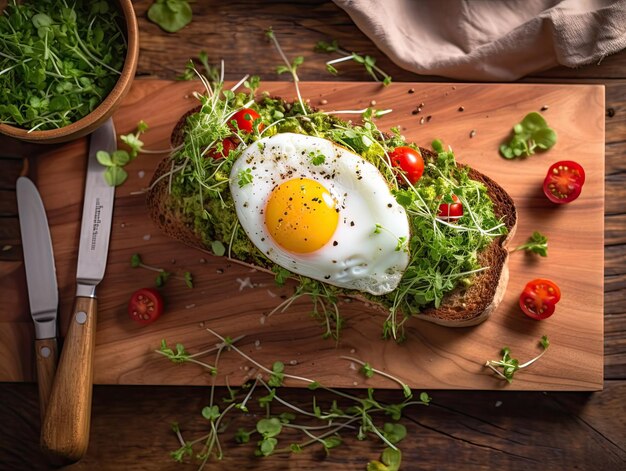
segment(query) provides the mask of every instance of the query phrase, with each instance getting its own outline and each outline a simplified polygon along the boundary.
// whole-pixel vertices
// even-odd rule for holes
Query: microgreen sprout
[[[299,78],[297,74],[297,68],[304,62],[304,58],[301,56],[296,57],[292,62],[289,61],[281,47],[272,29],[270,27],[265,33],[267,38],[271,40],[282,59],[285,65],[277,67],[277,73],[289,72],[292,76],[302,114],[306,116],[307,114],[307,108],[304,103],[299,88]]]
[[[113,88],[121,72],[127,47],[124,35],[119,25],[120,15],[116,8],[106,1],[83,2],[67,2],[63,0],[40,0],[27,2],[10,1],[2,3],[5,7],[0,15],[0,75],[2,79],[0,90],[0,122],[31,130],[46,130],[63,127],[77,121],[92,112],[106,97]]]
[[[523,250],[529,253],[534,253],[539,255],[543,257],[547,257],[548,244],[548,240],[546,236],[537,231],[536,231],[528,238],[527,242],[517,247],[510,252],[513,252]]]
[[[142,134],[148,130],[148,125],[142,120],[138,122],[136,132],[120,136],[120,140],[129,147],[129,151],[118,149],[111,153],[101,150],[96,153],[97,161],[106,168],[103,176],[108,185],[113,186],[118,186],[125,182],[128,176],[126,171],[123,167],[135,159],[142,150],[144,144],[139,138]]]
[[[317,166],[320,165],[324,164],[326,160],[326,156],[323,154],[318,150],[319,151],[313,151],[309,152],[309,156],[312,164]]]
[[[511,357],[511,353],[509,348],[505,347],[501,350],[502,358],[501,360],[490,360],[485,363],[485,366],[493,370],[496,374],[504,379],[510,384],[513,380],[514,374],[518,371],[529,366],[543,356],[547,350],[550,344],[548,337],[544,335],[540,340],[539,343],[543,350],[540,354],[525,363],[520,365],[518,360]]]
[[[180,343],[173,349],[163,340],[157,352],[175,363],[193,363],[208,369],[212,378],[208,404],[200,410],[200,415],[207,421],[208,432],[193,440],[185,440],[177,422],[171,426],[181,446],[170,454],[173,459],[180,462],[195,456],[200,462],[199,470],[205,466],[209,458],[222,459],[224,455],[219,436],[228,428],[231,415],[238,410],[250,417],[256,414],[252,409],[255,396],[259,406],[265,411],[253,426],[241,427],[234,433],[234,442],[241,445],[249,443],[256,437],[255,455],[262,457],[274,454],[297,453],[312,445],[320,446],[327,455],[343,443],[342,433],[352,431],[360,441],[369,437],[380,441],[385,447],[379,461],[371,461],[367,469],[383,470],[399,468],[401,456],[398,445],[407,435],[407,428],[401,423],[402,413],[407,407],[430,404],[431,399],[426,392],[421,393],[418,400],[411,400],[410,393],[399,403],[384,404],[377,400],[373,389],[368,389],[365,395],[360,397],[343,391],[325,387],[317,381],[287,373],[285,363],[276,360],[270,369],[250,357],[235,345],[243,336],[232,339],[223,336],[210,329],[206,329],[219,340],[212,348],[190,355]],[[237,390],[230,387],[226,376],[228,395],[222,399],[223,406],[218,403],[214,394],[220,356],[228,351],[234,352],[253,365],[259,373],[250,381]],[[310,409],[292,404],[283,398],[279,392],[282,380],[287,378],[296,382],[305,382],[309,391],[324,390],[337,396],[348,407],[340,407],[336,399],[328,406],[323,406],[313,394]],[[214,366],[197,359],[210,353],[215,353]],[[282,445],[286,437],[292,438],[295,433],[301,433],[304,439]],[[382,374],[378,370],[364,363],[370,373]],[[279,406],[284,410],[279,412],[274,409]],[[299,418],[305,419],[303,424],[297,422]],[[200,452],[195,453],[198,446],[202,446]],[[351,361],[361,361],[349,357]]]
[[[130,263],[132,268],[142,268],[153,271],[158,273],[155,279],[155,283],[157,287],[162,287],[170,277],[183,281],[189,288],[193,288],[193,278],[191,273],[187,271],[183,273],[182,277],[174,275],[170,272],[163,269],[144,264],[139,254],[135,253],[131,255]]]
[[[247,185],[253,182],[253,177],[252,172],[250,168],[246,168],[241,170],[240,170],[237,176],[238,182],[239,187],[242,188]]]
[[[367,55],[363,56],[353,52],[352,53],[340,47],[336,39],[331,42],[319,41],[313,49],[318,52],[331,53],[335,52],[343,55],[340,58],[332,60],[326,62],[326,67],[328,72],[334,75],[338,75],[338,71],[335,67],[335,64],[351,60],[359,64],[363,65],[366,71],[375,81],[379,82],[382,80],[383,85],[386,86],[390,84],[393,79],[386,73],[376,65],[376,60],[372,57]]]
[[[211,85],[215,86],[220,81],[220,68],[209,63],[207,51],[200,51],[196,59],[190,59],[187,63],[183,73],[176,78],[179,80],[187,81],[195,79],[198,73],[202,74],[207,79]],[[196,61],[200,63],[201,68],[196,66]]]
[[[513,127],[512,136],[508,142],[500,145],[500,153],[504,158],[511,159],[524,156],[529,156],[534,154],[536,149],[543,150],[548,150],[556,143],[557,137],[555,130],[551,129],[541,114],[535,112],[531,112],[524,117],[522,121]]]

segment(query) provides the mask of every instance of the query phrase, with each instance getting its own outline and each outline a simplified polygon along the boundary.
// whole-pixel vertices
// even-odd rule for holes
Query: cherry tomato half
[[[250,108],[244,108],[233,115],[231,119],[236,121],[237,127],[240,131],[243,131],[247,133],[253,133],[254,120],[260,119],[259,113],[254,110]],[[258,131],[260,131],[265,127],[261,122],[258,127]]]
[[[544,319],[551,316],[555,310],[555,306],[561,298],[561,293],[559,287],[553,282],[547,279],[536,279],[527,283],[519,299],[519,304],[523,312],[528,316],[534,319],[539,320]]]
[[[143,288],[134,292],[132,295],[128,305],[128,312],[131,319],[142,325],[146,325],[155,321],[163,313],[163,300],[160,294],[157,290],[150,288]]]
[[[457,220],[463,216],[463,206],[458,197],[452,194],[453,203],[444,203],[440,204],[438,213],[438,217],[444,220],[449,221],[453,221]]]
[[[392,165],[397,168],[401,169],[410,183],[415,184],[422,176],[424,169],[424,162],[420,152],[410,147],[402,146],[403,147],[398,147],[389,153]],[[402,181],[401,176],[398,180]]]
[[[222,150],[221,152],[217,150],[217,146],[209,150],[207,155],[212,158],[216,160],[227,157],[231,150],[235,150],[237,146],[231,138],[227,138],[222,141]]]
[[[576,199],[581,193],[582,188],[585,181],[585,173],[583,167],[579,164],[573,161],[559,161],[550,166],[543,184],[543,190],[548,199],[554,203],[561,204],[570,202]]]

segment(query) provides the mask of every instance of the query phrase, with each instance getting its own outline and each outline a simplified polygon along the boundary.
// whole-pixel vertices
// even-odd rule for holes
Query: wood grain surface
[[[471,165],[498,181],[515,199],[520,221],[511,247],[522,244],[536,229],[549,236],[549,255],[545,260],[515,252],[510,258],[510,284],[502,304],[490,320],[474,328],[451,329],[416,320],[409,323],[407,341],[401,345],[380,339],[384,316],[357,302],[339,306],[346,323],[338,343],[322,339],[319,323],[310,317],[311,301],[303,297],[284,312],[269,314],[294,287],[277,289],[272,277],[199,252],[161,236],[147,217],[142,192],[161,156],[146,154],[126,167],[131,177],[117,192],[107,272],[98,290],[100,308],[93,378],[99,384],[208,384],[201,367],[186,372],[154,353],[163,338],[172,343],[182,343],[193,353],[217,341],[203,326],[233,338],[245,335],[239,346],[265,366],[282,359],[291,374],[311,378],[334,387],[393,387],[391,382],[380,376],[364,381],[354,364],[340,357],[354,356],[398,377],[412,387],[431,389],[502,389],[503,382],[482,366],[486,360],[498,358],[500,349],[507,344],[520,359],[535,357],[540,336],[549,335],[552,351],[507,388],[526,390],[592,390],[602,388],[603,318],[604,90],[602,86],[437,84],[405,83],[384,88],[377,84],[302,82],[302,94],[327,111],[364,108],[374,101],[379,108],[395,110],[378,122],[382,130],[398,125],[407,139],[424,146],[439,137],[456,151],[459,161]],[[85,163],[84,145],[61,146],[38,158],[34,177],[48,212],[61,294],[61,325],[65,330],[73,289]],[[200,88],[200,83],[137,80],[114,119],[118,133],[131,132],[141,118],[152,127],[144,137],[147,149],[166,149],[172,128],[183,113],[196,105],[192,93]],[[191,290],[178,280],[170,280],[164,290],[167,312],[156,324],[140,328],[126,316],[127,301],[134,290],[153,285],[154,272],[130,269],[130,255],[139,253],[145,263],[179,273],[193,272],[195,287]],[[510,162],[497,154],[498,144],[508,137],[512,123],[520,121],[527,112],[548,106],[545,117],[560,137],[557,146],[548,153]],[[574,204],[558,207],[548,202],[540,188],[547,169],[553,162],[566,159],[576,151],[587,175],[583,194]],[[526,281],[546,276],[557,282],[563,294],[556,316],[540,323],[524,317],[516,303]],[[217,384],[239,384],[250,376],[246,361],[234,355],[223,356]],[[28,343],[15,351],[15,371],[4,379],[14,378],[30,364]],[[269,94],[291,98],[295,94],[292,83],[274,82],[261,85]],[[16,321],[29,329],[31,322],[26,313]],[[422,102],[421,114],[411,113]]]
[[[593,393],[474,391],[428,391],[433,397],[433,406],[406,409],[402,422],[409,432],[401,444],[404,470],[526,470],[533,466],[548,470],[620,470],[626,468],[625,416],[626,380],[626,219],[623,204],[626,188],[626,52],[621,52],[589,66],[573,69],[559,67],[527,76],[520,82],[533,83],[602,84],[606,87],[604,303],[604,390]],[[213,0],[192,3],[194,18],[192,24],[175,34],[167,34],[146,19],[146,12],[153,0],[135,0],[141,47],[137,75],[173,80],[180,73],[188,57],[206,49],[211,63],[227,59],[226,79],[236,80],[253,69],[265,80],[276,80],[277,55],[268,54],[262,30],[271,24],[288,56],[305,55],[305,64],[298,70],[301,80],[369,81],[361,66],[346,63],[336,79],[328,75],[323,64],[329,57],[311,52],[316,41],[337,38],[346,49],[373,56],[396,82],[434,81],[445,82],[446,78],[419,76],[400,69],[384,56],[337,6],[324,0],[220,2]],[[197,460],[189,459],[183,464],[174,463],[168,455],[179,444],[169,425],[175,420],[190,439],[206,432],[207,426],[199,411],[207,405],[209,390],[205,387],[183,386],[101,386],[94,387],[92,430],[88,454],[70,469],[100,470],[197,469]],[[27,299],[21,259],[21,249],[14,193],[16,176],[29,173],[28,159],[37,149],[4,139],[0,141],[0,286],[10,289],[10,298],[0,298],[0,312],[18,314],[15,306]],[[0,468],[10,470],[51,468],[38,446],[40,429],[37,385],[33,383],[0,382]],[[363,470],[369,460],[378,458],[383,447],[370,440],[359,441],[347,434],[345,444],[327,455],[318,447],[307,448],[302,454],[259,459],[253,455],[254,444],[239,446],[226,439],[223,462],[211,461],[205,469],[322,469]],[[34,341],[27,328],[19,329],[0,344],[0,375],[9,376],[16,347]],[[285,388],[282,395],[294,405],[310,410],[313,393],[299,388]],[[241,426],[247,429],[255,426],[255,414],[240,416],[228,433]],[[375,396],[382,402],[397,402],[397,390],[378,390]],[[317,390],[314,395],[325,404],[334,398]],[[228,396],[226,388],[217,388],[216,398]],[[33,373],[28,364],[18,377]],[[69,208],[63,217],[70,220],[74,214]],[[83,141],[73,144],[85,152]],[[361,390],[343,390],[357,395]]]

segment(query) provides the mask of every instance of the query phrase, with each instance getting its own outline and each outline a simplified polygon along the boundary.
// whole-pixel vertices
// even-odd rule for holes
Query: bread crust
[[[491,199],[496,217],[502,219],[508,230],[507,234],[496,238],[478,256],[480,265],[487,269],[474,275],[474,282],[469,286],[460,286],[445,295],[439,308],[428,307],[414,317],[448,327],[468,327],[484,322],[496,309],[504,297],[509,277],[507,244],[514,236],[517,225],[517,213],[514,202],[508,193],[492,179],[468,166],[469,177],[484,184]],[[194,221],[183,214],[177,202],[170,198],[168,175],[174,166],[170,158],[166,157],[159,164],[152,178],[150,190],[147,194],[147,204],[150,216],[162,232],[171,237],[197,249],[211,253],[194,230]],[[182,145],[187,117],[198,111],[199,107],[191,110],[181,117],[174,129],[171,138],[172,147]],[[387,312],[382,304],[378,304],[357,294],[346,292],[346,296],[363,301],[382,311]],[[272,271],[235,259],[228,260],[269,273]],[[434,153],[426,149],[419,148],[424,157],[437,157]]]

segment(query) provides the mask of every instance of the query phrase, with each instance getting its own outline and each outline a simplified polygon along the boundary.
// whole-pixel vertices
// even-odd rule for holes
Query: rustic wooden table
[[[546,83],[598,83],[606,85],[605,326],[605,358],[604,391],[593,393],[540,393],[461,391],[429,391],[433,399],[432,406],[409,409],[402,422],[409,432],[402,443],[403,469],[495,469],[522,470],[531,466],[546,469],[616,470],[626,468],[626,238],[626,215],[622,200],[626,195],[626,51],[577,70],[557,68],[525,78],[521,82]],[[193,3],[194,22],[176,35],[166,34],[145,19],[151,0],[141,0],[135,4],[140,26],[141,49],[137,77],[173,79],[184,69],[186,59],[205,49],[212,63],[224,58],[227,62],[226,79],[237,79],[251,71],[268,80],[275,79],[276,55],[269,54],[262,32],[272,25],[289,57],[305,55],[305,63],[299,70],[301,80],[329,80],[323,64],[325,57],[311,52],[316,41],[335,38],[347,48],[378,58],[378,64],[397,81],[443,81],[439,78],[418,76],[395,67],[356,27],[349,17],[333,3],[313,0],[296,2],[206,1]],[[94,391],[91,438],[87,456],[72,469],[194,469],[198,462],[187,459],[184,465],[174,463],[168,455],[179,444],[169,425],[177,420],[190,436],[200,436],[207,424],[198,412],[207,404],[208,387],[95,386]],[[38,448],[39,418],[37,388],[34,383],[0,383],[0,469],[45,469],[49,466]],[[378,458],[382,449],[378,443],[348,438],[327,457],[322,449],[313,447],[298,454],[254,458],[253,445],[240,446],[226,442],[222,463],[210,462],[206,469],[365,469],[367,462]],[[22,258],[14,192],[16,176],[29,172],[22,158],[29,148],[0,139],[0,278]],[[310,408],[310,392],[291,388],[282,394],[294,404]],[[360,67],[346,64],[337,80],[370,80]],[[382,401],[398,401],[397,391],[378,391],[377,398]],[[243,416],[235,426],[253,428],[254,419]],[[317,393],[318,399],[331,400],[329,394]]]

